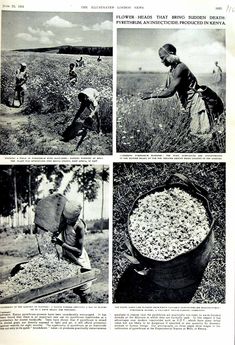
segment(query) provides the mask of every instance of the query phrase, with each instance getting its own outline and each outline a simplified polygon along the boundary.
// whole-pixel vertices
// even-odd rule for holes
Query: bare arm
[[[93,110],[90,105],[88,108],[91,112],[89,116],[89,117],[93,118],[97,113],[98,105],[93,107],[95,108]]]
[[[92,118],[95,114],[96,115],[98,108],[99,104],[98,106],[99,98],[99,94],[97,91],[97,94],[96,92],[93,100],[89,100],[89,105],[87,106],[88,108],[91,112],[89,116]]]
[[[73,122],[75,122],[77,119],[85,109],[86,108],[86,104],[82,103],[81,103],[80,107],[75,115]]]
[[[64,242],[62,244],[62,248],[63,248],[71,252],[74,256],[78,258],[79,257],[80,257],[82,253],[82,249],[79,249],[75,247],[69,245]]]
[[[169,88],[167,88],[163,90],[159,93],[156,95],[152,95],[152,98],[167,98],[173,96],[177,90],[178,87],[180,83],[182,78],[180,77],[173,79],[168,87]]]
[[[144,100],[146,100],[156,98],[167,98],[173,96],[177,90],[178,86],[183,78],[179,77],[171,81],[170,85],[165,89],[163,90],[159,93],[155,95],[156,94],[151,94],[150,96],[142,98]]]
[[[145,100],[153,98],[167,98],[173,96],[176,92],[182,80],[183,69],[182,69],[180,65],[179,67],[175,72],[174,77],[170,82],[168,86],[157,94],[152,94],[149,96],[141,99]]]
[[[71,252],[77,258],[81,256],[83,248],[84,241],[84,237],[85,231],[83,226],[79,224],[77,225],[75,225],[76,237],[76,242],[75,246],[68,245],[68,244],[64,242],[61,247]]]
[[[72,246],[63,241],[58,238],[52,238],[52,243],[54,243],[61,246],[63,248],[72,253],[77,258],[81,256],[83,248],[84,238],[84,229],[80,227],[79,226],[76,230],[76,246]]]

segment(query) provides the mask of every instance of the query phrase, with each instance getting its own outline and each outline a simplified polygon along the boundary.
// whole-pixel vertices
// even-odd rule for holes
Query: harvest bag
[[[128,260],[136,266],[136,272],[146,276],[158,285],[166,288],[177,289],[189,286],[196,283],[200,280],[212,254],[213,244],[214,239],[213,226],[214,222],[207,197],[207,192],[201,187],[196,185],[185,176],[176,172],[168,178],[164,184],[151,190],[150,191],[139,196],[134,202],[128,216],[128,231],[126,243],[129,253],[125,252],[123,253]],[[143,255],[139,251],[134,245],[130,233],[130,217],[132,214],[134,209],[138,207],[138,201],[146,197],[147,195],[166,190],[175,187],[179,188],[201,201],[207,213],[209,224],[209,232],[199,245],[190,250],[171,259],[162,261],[153,259]],[[172,182],[172,178],[178,178],[181,182]]]
[[[222,101],[220,97],[211,89],[207,86],[205,85],[201,85],[200,88],[200,93],[205,103],[206,109],[209,116],[210,122],[212,124],[213,124],[217,117],[222,114],[224,110],[224,106]]]
[[[41,228],[46,231],[54,232],[58,231],[61,221],[61,219],[65,204],[67,201],[66,196],[65,198],[62,194],[56,193],[48,196],[40,200],[37,205],[35,211],[35,225],[39,226]]]

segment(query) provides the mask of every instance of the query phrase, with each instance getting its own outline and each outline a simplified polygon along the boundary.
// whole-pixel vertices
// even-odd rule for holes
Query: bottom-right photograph
[[[225,163],[190,163],[114,163],[113,168],[113,277],[113,303],[225,303],[225,255],[225,180],[226,168]]]

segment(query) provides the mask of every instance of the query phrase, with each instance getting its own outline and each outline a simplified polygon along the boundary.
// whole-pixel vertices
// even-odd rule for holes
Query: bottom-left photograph
[[[109,221],[109,165],[0,165],[0,238],[1,242],[0,251],[0,304],[27,303],[108,303]]]

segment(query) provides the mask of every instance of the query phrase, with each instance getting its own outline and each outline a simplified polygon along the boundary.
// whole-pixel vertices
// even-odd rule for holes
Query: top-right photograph
[[[117,141],[116,146],[119,153],[129,152],[136,153],[222,153],[226,151],[225,144],[226,132],[226,81],[225,30],[217,29],[137,29],[117,29],[117,110],[116,121]]]

